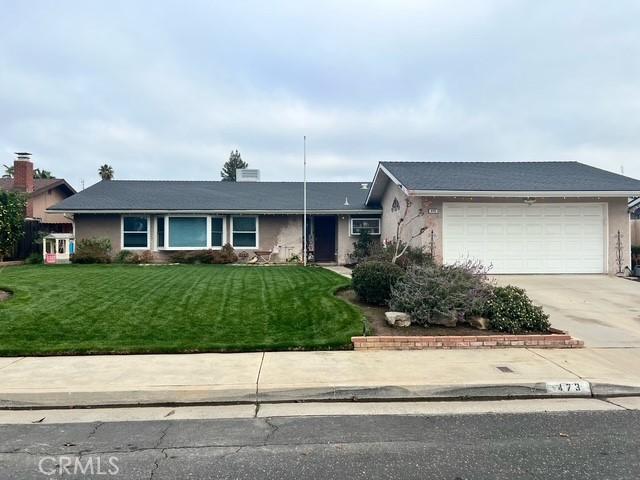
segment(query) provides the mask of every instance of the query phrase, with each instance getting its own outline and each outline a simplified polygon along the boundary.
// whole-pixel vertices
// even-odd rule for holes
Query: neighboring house
[[[422,209],[425,214],[423,225],[431,227],[417,242],[426,246],[430,240],[430,231],[434,232],[434,254],[439,261],[450,263],[466,258],[476,258],[491,266],[494,273],[616,273],[620,269],[617,260],[619,254],[622,267],[630,265],[630,243],[628,198],[640,194],[640,181],[575,162],[469,162],[462,163],[440,162],[381,162],[378,168],[367,201],[382,205],[382,239],[391,239],[395,234],[397,215],[392,213],[392,204],[396,199],[401,203],[408,197],[413,204],[413,210]],[[618,231],[622,237],[618,248]]]
[[[27,219],[40,221],[42,231],[72,232],[73,222],[62,213],[54,212],[47,212],[48,208],[77,193],[64,179],[33,179],[33,164],[27,154],[19,156],[14,162],[14,178],[0,178],[0,190],[25,193],[28,198],[26,215]]]
[[[414,244],[432,250],[437,260],[449,263],[471,257],[493,266],[493,273],[612,273],[619,271],[616,259],[620,255],[624,266],[630,263],[628,198],[640,194],[640,181],[574,162],[495,163],[473,162],[384,162],[379,165],[372,183],[308,183],[308,238],[313,258],[319,262],[348,263],[350,253],[360,231],[365,230],[383,240],[393,240],[407,198],[412,203],[408,217],[418,217],[403,230],[401,237],[405,241],[426,226],[427,231],[413,240]],[[170,251],[217,248],[228,242],[238,251],[251,255],[257,250],[271,250],[277,246],[277,260],[282,261],[302,253],[303,187],[300,182],[259,182],[103,181],[47,210],[74,215],[76,238],[105,237],[110,239],[116,252],[122,249],[150,249],[161,259]],[[616,249],[617,231],[622,234],[622,246]]]

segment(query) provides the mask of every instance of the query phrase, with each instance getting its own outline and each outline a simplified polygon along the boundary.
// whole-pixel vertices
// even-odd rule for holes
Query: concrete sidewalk
[[[0,358],[0,408],[151,405],[226,403],[251,403],[293,401],[499,398],[545,397],[562,395],[583,396],[640,395],[640,348],[563,350],[514,348],[510,349],[473,350],[290,352],[223,354],[41,357]]]

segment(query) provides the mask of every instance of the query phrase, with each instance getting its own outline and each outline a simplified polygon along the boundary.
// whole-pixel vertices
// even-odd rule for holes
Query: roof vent
[[[368,183],[361,183],[361,190],[368,190]]]
[[[236,169],[236,182],[260,182],[260,169]]]

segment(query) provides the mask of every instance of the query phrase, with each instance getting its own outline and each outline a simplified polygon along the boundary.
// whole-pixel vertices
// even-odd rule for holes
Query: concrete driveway
[[[526,290],[535,303],[543,306],[549,315],[553,327],[568,331],[575,337],[582,339],[587,347],[640,347],[640,282],[602,275],[503,275],[495,277],[499,285],[513,284]]]

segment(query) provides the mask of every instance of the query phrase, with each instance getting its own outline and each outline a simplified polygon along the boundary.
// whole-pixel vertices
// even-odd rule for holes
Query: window
[[[178,248],[202,248],[207,247],[207,217],[169,217],[169,248],[177,247]]]
[[[366,231],[370,235],[380,235],[380,218],[351,218],[351,235],[354,236],[360,235],[361,232]]]
[[[224,238],[223,240],[224,229],[223,224],[224,220],[220,217],[211,217],[211,247],[214,248],[223,246]]]
[[[122,244],[123,248],[144,249],[148,248],[148,217],[129,216],[131,217],[123,217],[122,224],[123,235],[122,240]]]
[[[232,217],[232,244],[234,247],[245,248],[257,248],[258,244],[257,223],[257,217]]]
[[[164,247],[165,233],[165,217],[161,216],[156,218],[156,227],[157,225],[156,233],[157,237],[156,239],[157,247],[161,248]]]

